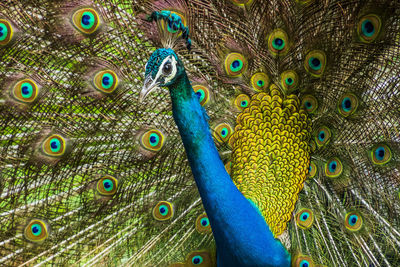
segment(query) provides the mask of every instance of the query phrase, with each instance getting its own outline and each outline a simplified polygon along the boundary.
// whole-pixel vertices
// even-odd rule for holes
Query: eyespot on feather
[[[232,77],[237,77],[243,74],[245,71],[247,67],[247,61],[245,57],[242,54],[238,53],[232,53],[228,54],[225,60],[225,70],[228,75]]]
[[[186,266],[202,266],[209,267],[213,266],[212,263],[211,255],[208,252],[204,251],[195,251],[188,254],[186,262]]]
[[[42,146],[42,150],[45,155],[52,157],[59,157],[63,156],[66,150],[67,143],[65,139],[60,135],[56,134],[54,134],[49,136],[43,141]]]
[[[315,138],[316,144],[320,147],[327,145],[330,141],[332,136],[332,134],[330,130],[327,126],[322,126],[317,130]]]
[[[323,51],[319,50],[314,50],[309,52],[305,58],[304,65],[305,68],[308,73],[315,77],[320,77],[323,75],[326,65],[326,55]]]
[[[360,213],[356,211],[351,211],[353,212],[349,212],[346,214],[344,224],[347,229],[353,232],[359,231],[362,228],[363,224],[363,219]]]
[[[268,88],[269,84],[269,78],[267,74],[263,73],[255,73],[251,78],[251,84],[254,90],[258,92],[262,92],[266,90]]]
[[[317,166],[314,161],[311,161],[310,164],[308,171],[308,177],[310,178],[314,178],[316,175],[318,171]]]
[[[370,43],[376,40],[379,35],[381,31],[382,23],[380,17],[374,14],[370,14],[362,17],[361,18],[358,23],[357,28],[357,33],[360,40],[365,43]]]
[[[359,103],[357,98],[354,94],[348,93],[346,94],[345,94],[339,99],[338,104],[338,110],[339,114],[343,116],[343,117],[347,117],[353,114],[357,109]]]
[[[311,257],[304,255],[298,255],[293,259],[292,263],[294,267],[313,267],[315,266],[313,261]]]
[[[111,93],[117,88],[118,84],[118,78],[115,72],[111,70],[104,70],[99,72],[94,76],[93,83],[96,89],[102,92],[107,94]]]
[[[198,216],[196,220],[196,227],[195,225],[196,230],[200,233],[205,234],[211,233],[211,228],[209,220],[206,214],[202,214]]]
[[[196,95],[199,99],[201,105],[203,106],[208,103],[208,102],[210,98],[210,93],[208,88],[202,85],[195,85],[194,84],[193,89]]]
[[[73,13],[72,18],[72,23],[75,28],[80,32],[87,35],[93,34],[98,28],[101,23],[100,20],[98,13],[93,9],[91,8],[82,8],[78,10]]]
[[[312,211],[309,209],[303,208],[298,212],[296,214],[296,223],[299,227],[303,229],[307,229],[311,227],[314,221],[314,215]]]
[[[173,207],[171,203],[166,201],[160,201],[153,209],[153,216],[156,220],[161,221],[163,221],[168,220],[172,218],[174,213],[173,211]]]
[[[155,129],[151,129],[143,134],[141,138],[141,142],[142,147],[149,151],[156,152],[160,151],[162,149],[164,142],[164,136],[159,130]]]
[[[310,114],[314,113],[318,108],[318,102],[316,98],[314,96],[310,95],[305,95],[302,100],[302,105],[306,111]]]
[[[4,19],[0,19],[0,47],[3,46],[7,46],[5,45],[9,44],[12,39],[14,32],[14,30],[10,22]]]
[[[268,44],[268,48],[271,53],[272,54],[276,56],[286,55],[288,53],[289,49],[289,41],[288,36],[284,30],[277,28],[279,29],[275,29],[272,33],[270,33],[267,40]]]
[[[230,137],[233,133],[233,129],[232,128],[229,124],[225,123],[221,123],[214,128],[214,136],[219,142],[223,143],[228,141]]]
[[[23,79],[18,82],[13,86],[12,90],[12,94],[13,98],[19,102],[27,104],[34,102],[37,98],[39,91],[39,89],[37,85],[33,80],[29,79]]]
[[[32,242],[39,243],[44,241],[44,240],[48,238],[48,228],[45,222],[39,219],[32,219],[27,225],[24,230],[24,237],[28,240]]]
[[[294,91],[297,87],[299,83],[299,78],[297,74],[294,70],[287,70],[281,74],[281,84],[286,93],[289,93]]]
[[[388,163],[391,160],[392,156],[392,152],[390,148],[385,144],[377,144],[379,145],[375,145],[370,152],[370,157],[373,163],[377,165],[384,165]]]
[[[115,178],[111,176],[107,175],[108,176],[104,176],[98,180],[96,187],[97,191],[100,195],[107,196],[111,196],[115,194],[118,188],[118,180]]]
[[[234,102],[235,106],[238,110],[242,111],[249,106],[250,102],[250,97],[248,95],[244,94],[241,94],[236,97]]]
[[[330,159],[325,165],[325,175],[328,177],[332,178],[336,178],[340,176],[342,174],[343,170],[343,166],[341,162],[337,157]]]

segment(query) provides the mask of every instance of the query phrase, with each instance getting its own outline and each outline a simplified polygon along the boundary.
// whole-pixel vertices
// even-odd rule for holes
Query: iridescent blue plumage
[[[147,63],[145,72],[145,76],[148,77],[150,73],[152,75],[150,76],[154,79],[163,61],[166,57],[170,55],[175,57],[175,59],[177,59],[177,55],[175,53],[172,49],[168,49],[160,48],[162,49],[157,49],[150,57]]]
[[[272,233],[258,209],[241,194],[227,173],[216,148],[210,132],[205,112],[192,88],[181,61],[177,60],[172,67],[172,73],[176,70],[173,78],[170,74],[164,75],[164,68],[169,62],[168,57],[177,58],[176,54],[171,49],[159,49],[153,53],[146,67],[146,81],[151,78],[152,84],[146,84],[140,95],[145,96],[155,88],[152,83],[168,87],[171,95],[174,119],[178,127],[195,180],[211,225],[217,247],[217,256],[218,266],[290,266],[290,256],[279,240],[275,240]],[[164,80],[172,81],[164,85]]]

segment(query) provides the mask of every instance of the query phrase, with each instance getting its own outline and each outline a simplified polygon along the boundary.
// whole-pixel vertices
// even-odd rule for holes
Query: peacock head
[[[145,79],[143,88],[138,99],[142,100],[153,90],[158,87],[168,87],[174,84],[177,80],[183,73],[184,68],[182,63],[172,49],[166,49],[157,49],[151,56],[145,67]]]

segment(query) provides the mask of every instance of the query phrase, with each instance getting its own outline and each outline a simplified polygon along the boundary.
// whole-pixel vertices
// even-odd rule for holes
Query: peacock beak
[[[144,85],[141,91],[140,90],[139,98],[139,102],[142,102],[148,94],[154,90],[154,89],[158,87],[160,83],[153,79],[150,74],[145,78]]]

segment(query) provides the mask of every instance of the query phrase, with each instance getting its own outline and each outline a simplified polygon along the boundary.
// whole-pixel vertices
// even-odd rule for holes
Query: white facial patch
[[[166,84],[174,78],[177,72],[177,61],[174,56],[170,55],[171,56],[166,57],[161,64],[159,69],[154,80],[157,81],[160,76],[164,75],[163,72],[164,65],[168,62],[170,62],[172,67],[172,69],[171,73],[167,76],[166,76],[164,80],[164,84]]]

